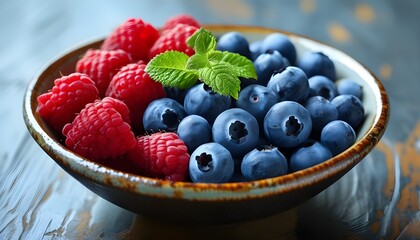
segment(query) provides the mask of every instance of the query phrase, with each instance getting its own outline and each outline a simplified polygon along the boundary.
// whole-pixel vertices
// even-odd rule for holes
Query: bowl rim
[[[383,135],[387,126],[390,112],[388,96],[382,83],[371,71],[359,62],[345,53],[337,49],[319,41],[303,35],[277,29],[257,26],[241,25],[202,25],[211,31],[222,32],[234,30],[241,32],[268,34],[276,32],[284,34],[296,40],[301,39],[312,42],[337,53],[351,61],[366,75],[371,77],[369,84],[374,93],[377,106],[373,122],[365,133],[353,146],[336,156],[324,162],[309,168],[277,177],[245,182],[233,182],[217,184],[211,183],[173,182],[166,180],[156,179],[119,171],[88,159],[70,151],[42,127],[42,121],[35,111],[37,104],[34,89],[39,85],[39,81],[48,70],[58,65],[76,51],[82,49],[86,49],[99,44],[103,41],[104,37],[84,41],[65,51],[47,63],[29,83],[24,96],[23,115],[26,126],[34,139],[51,158],[66,171],[79,177],[85,178],[98,184],[138,194],[152,195],[158,197],[165,197],[192,200],[237,200],[248,198],[249,191],[254,191],[252,195],[258,197],[275,194],[279,194],[321,182],[336,175],[345,173],[364,158],[374,147]],[[222,196],[212,196],[212,192],[222,192],[229,193]],[[190,198],[184,191],[192,192],[203,196],[194,195]],[[170,190],[166,192],[153,190],[157,188]],[[271,188],[266,191],[258,191],[263,188]]]

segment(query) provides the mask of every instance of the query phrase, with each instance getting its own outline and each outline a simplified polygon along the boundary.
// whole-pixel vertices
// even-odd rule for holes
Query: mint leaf
[[[177,87],[181,89],[191,87],[196,82],[198,78],[198,74],[196,70],[186,69],[186,66],[189,59],[189,56],[184,53],[176,51],[169,51],[158,55],[149,62],[145,70],[153,80],[161,83],[162,85],[172,87]]]
[[[225,62],[231,64],[238,77],[250,78],[257,79],[257,75],[252,61],[245,57],[239,54],[225,51],[221,52],[216,50],[217,51],[212,51],[208,53],[208,60],[211,62]]]
[[[240,90],[240,81],[235,73],[232,66],[228,63],[224,62],[219,62],[216,64],[211,64],[207,67],[198,69],[199,78],[206,84],[214,91],[222,95],[229,95],[238,100],[238,94]]]
[[[203,28],[201,28],[193,34],[187,41],[187,43],[190,47],[194,48],[196,54],[204,54],[208,53],[208,52],[216,49],[216,43],[217,45],[216,39],[212,34],[212,33],[207,30]]]
[[[195,54],[188,59],[187,63],[186,68],[191,70],[196,69],[204,68],[204,67],[208,66],[209,62],[207,56],[208,55],[200,54]]]

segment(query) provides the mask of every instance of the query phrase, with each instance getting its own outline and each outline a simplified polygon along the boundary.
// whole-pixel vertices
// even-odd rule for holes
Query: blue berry
[[[224,34],[218,39],[216,48],[221,51],[227,51],[235,53],[237,53],[250,59],[251,59],[251,54],[249,46],[249,43],[242,33],[233,31],[234,32],[229,32]]]
[[[264,131],[267,138],[271,143],[277,146],[286,148],[295,147],[306,141],[311,134],[312,126],[311,118],[309,112],[299,103],[292,101],[284,101],[276,104],[268,111],[264,120]]]
[[[211,127],[207,120],[200,116],[196,115],[189,115],[184,118],[178,125],[177,133],[180,139],[184,141],[190,153],[194,151],[197,147],[203,144],[211,141],[211,133],[212,135]]]
[[[315,96],[307,99],[303,105],[308,111],[311,117],[312,123],[312,134],[318,137],[322,130],[325,125],[332,121],[337,120],[338,116],[338,111],[334,104],[329,101],[323,97],[319,96]]]
[[[338,94],[343,95],[347,94],[349,95],[353,95],[362,100],[363,96],[363,89],[362,85],[351,79],[341,79],[336,82],[336,85],[338,93]]]
[[[241,170],[242,174],[246,179],[251,181],[280,176],[286,174],[288,170],[288,164],[286,159],[284,155],[279,151],[277,147],[265,146],[266,147],[257,148],[253,150],[244,156],[241,165]]]
[[[184,99],[186,94],[188,90],[189,89],[181,89],[174,87],[164,87],[166,97],[169,98],[173,99],[182,104],[184,103]]]
[[[290,66],[282,70],[274,73],[271,78],[267,85],[267,87],[273,91],[278,94],[279,101],[290,101],[303,102],[307,98],[309,91],[309,86],[308,79],[305,74],[302,70],[294,66]]]
[[[362,103],[360,99],[352,95],[339,95],[332,100],[331,103],[335,105],[338,111],[338,120],[342,120],[348,123],[354,129],[358,129],[358,128],[363,121],[364,117],[364,108]]]
[[[321,96],[325,98],[330,101],[338,95],[337,91],[336,86],[333,81],[326,77],[321,75],[317,75],[313,76],[308,79],[310,91],[309,89],[309,97],[316,96]]]
[[[254,148],[255,148],[259,138],[259,126],[257,121],[254,116],[242,109],[238,108],[232,108],[223,112],[218,116],[214,122],[212,129],[212,133],[213,141],[219,143],[229,150],[234,158],[241,157],[247,153]]]
[[[195,151],[191,154],[189,164],[189,173],[191,178],[193,182],[210,183],[224,183],[230,181],[233,175],[234,169],[234,162],[232,157],[229,151],[224,147],[217,143],[211,142],[199,146]]]
[[[211,125],[217,116],[222,112],[230,108],[232,102],[230,97],[218,94],[211,90],[212,89],[203,83],[191,87],[187,93],[184,100],[184,109],[189,116],[193,114],[201,116],[207,120]]]
[[[328,56],[321,52],[310,51],[303,54],[298,60],[296,65],[303,70],[306,74],[308,78],[317,75],[322,75],[328,78],[332,81],[336,81],[336,73],[335,66],[332,60]]]
[[[266,114],[271,107],[278,102],[278,98],[276,93],[264,86],[253,84],[245,88],[240,91],[238,99],[236,102],[236,106],[245,110],[252,114],[257,120],[262,127],[264,118]]]
[[[309,140],[303,144],[291,155],[290,160],[289,166],[291,171],[293,172],[305,169],[314,166],[323,162],[331,158],[332,155],[329,149],[320,143],[313,140]]]
[[[296,55],[297,55],[295,46],[294,45],[286,35],[279,33],[273,33],[268,35],[264,38],[264,39],[261,46],[261,50],[262,52],[266,52],[271,50],[275,50],[279,51],[282,55],[288,59],[290,63],[294,64],[296,60]]]
[[[183,106],[175,100],[168,98],[162,98],[153,101],[149,104],[144,113],[143,118],[143,125],[146,132],[151,132],[168,131],[172,132],[176,131],[178,126],[180,122],[186,115]]]
[[[356,135],[354,130],[347,122],[340,120],[336,120],[329,123],[322,129],[320,141],[323,145],[330,149],[333,156],[334,156],[342,152],[355,143],[356,139]]]
[[[261,50],[262,40],[258,40],[260,41],[255,41],[250,44],[249,47],[251,54],[251,60],[254,61],[262,52]]]
[[[283,56],[277,51],[270,51],[261,54],[255,59],[254,63],[254,67],[258,78],[258,80],[256,83],[261,85],[266,86],[272,75],[275,71],[283,69],[286,66],[283,60]]]

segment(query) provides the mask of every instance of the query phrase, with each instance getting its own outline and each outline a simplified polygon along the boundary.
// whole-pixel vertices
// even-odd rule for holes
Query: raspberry
[[[78,73],[74,73],[67,76],[63,76],[54,81],[54,85],[50,91],[37,97],[38,105],[36,110],[39,114],[53,129],[55,133],[60,133],[65,124],[72,122],[78,113],[84,108],[86,104],[90,103],[98,99],[98,91],[93,81],[85,74]]]
[[[133,61],[143,60],[146,61],[148,60],[148,52],[154,43],[159,37],[159,31],[150,24],[145,22],[139,18],[129,18],[115,29],[105,40],[101,47],[102,50],[114,50],[121,49],[125,51],[132,57]]]
[[[164,88],[160,83],[153,81],[145,71],[146,65],[132,63],[134,64],[129,64],[121,69],[114,77],[111,81],[107,90],[106,95],[123,101],[129,107],[132,127],[137,134],[143,131],[142,118],[143,120],[143,114],[149,103],[156,99],[161,98],[165,96]]]
[[[169,30],[173,29],[176,25],[181,24],[183,24],[196,27],[196,28],[200,28],[201,26],[199,22],[194,18],[191,16],[187,14],[180,14],[178,15],[177,15],[167,19],[162,28],[162,35],[163,35]]]
[[[76,71],[87,74],[95,83],[98,89],[100,97],[103,97],[108,86],[110,81],[113,77],[120,69],[122,67],[130,63],[131,63],[131,58],[127,53],[122,50],[108,51],[103,50],[89,49],[83,57],[77,62],[76,67]]]
[[[183,24],[178,24],[172,29],[163,35],[156,41],[152,47],[149,52],[149,58],[151,59],[155,56],[166,51],[170,50],[174,50],[186,53],[187,55],[191,56],[194,54],[194,50],[188,46],[186,42],[188,38],[196,32],[198,28],[194,26],[190,26]]]
[[[137,137],[137,146],[131,150],[127,152],[127,159],[135,164],[144,175],[152,177],[174,181],[185,181],[188,173],[188,166],[190,157],[188,153],[187,148],[183,141],[179,139],[177,134],[171,132],[161,133],[160,132],[151,135],[141,136]]]
[[[66,138],[65,143],[68,148],[84,157],[88,158],[95,161],[98,161],[110,158],[115,158],[122,155],[128,150],[136,146],[136,140],[134,134],[130,128],[129,109],[122,101],[108,97],[88,104],[72,122],[65,125],[63,129],[63,134]]]

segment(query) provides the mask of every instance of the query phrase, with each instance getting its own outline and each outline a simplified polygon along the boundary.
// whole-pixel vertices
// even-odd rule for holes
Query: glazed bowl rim
[[[246,198],[250,192],[256,197],[293,191],[324,180],[335,175],[346,172],[360,161],[372,150],[384,133],[389,119],[389,108],[388,97],[382,83],[370,70],[351,57],[339,50],[326,44],[302,35],[277,29],[256,26],[236,25],[203,25],[210,30],[218,32],[232,30],[251,33],[256,32],[264,34],[276,32],[285,34],[295,40],[300,39],[313,42],[325,48],[336,52],[347,61],[351,61],[371,78],[368,83],[371,89],[375,94],[376,107],[373,121],[364,135],[360,137],[353,146],[336,156],[318,165],[299,171],[282,176],[254,181],[216,184],[184,182],[174,182],[146,177],[119,171],[88,159],[70,151],[43,128],[44,124],[35,111],[37,103],[34,91],[43,75],[66,58],[79,49],[100,44],[104,37],[80,43],[60,54],[46,65],[29,83],[25,93],[23,110],[25,123],[32,136],[46,153],[65,170],[71,174],[93,181],[94,183],[135,193],[170,198],[177,196],[182,199],[209,200],[234,200]],[[213,196],[213,192],[223,192],[222,196]],[[194,193],[192,197],[185,194],[186,191]]]

